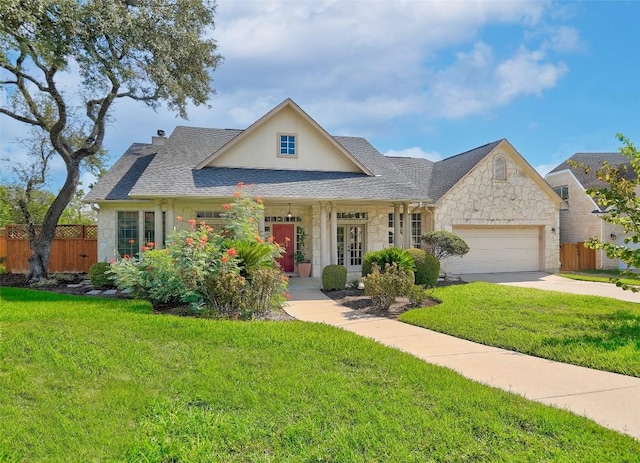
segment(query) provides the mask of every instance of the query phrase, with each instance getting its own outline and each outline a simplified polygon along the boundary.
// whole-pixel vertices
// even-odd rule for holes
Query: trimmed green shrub
[[[113,277],[111,274],[111,265],[106,262],[97,262],[90,267],[89,272],[89,278],[93,287],[99,289],[111,288],[115,286],[115,282]]]
[[[430,287],[436,286],[440,268],[440,262],[431,254],[421,249],[410,249],[406,251],[413,257],[416,269],[415,272],[415,284]]]
[[[391,247],[380,250],[367,252],[364,257],[362,268],[362,276],[366,276],[370,274],[372,270],[372,264],[376,263],[381,271],[384,272],[387,266],[395,263],[400,270],[405,271],[415,271],[415,266],[414,261],[410,254],[405,250],[395,247]]]
[[[463,239],[453,233],[441,230],[424,233],[421,238],[423,245],[429,248],[432,255],[436,257],[439,261],[451,256],[462,256],[469,252],[469,247]]]
[[[395,302],[396,297],[409,295],[414,285],[409,275],[395,263],[386,266],[385,271],[381,273],[377,264],[374,263],[370,274],[362,279],[365,286],[365,294],[371,297],[375,306],[379,309],[386,311]]]
[[[338,265],[329,265],[323,268],[322,275],[322,283],[324,291],[339,290],[345,289],[347,280],[347,270],[345,267]]]

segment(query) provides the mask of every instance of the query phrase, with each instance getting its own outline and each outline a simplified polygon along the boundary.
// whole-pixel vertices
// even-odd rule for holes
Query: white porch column
[[[260,213],[258,229],[260,235],[262,238],[266,238],[265,233],[265,213],[264,208]]]
[[[169,199],[167,203],[166,218],[166,223],[167,235],[171,234],[175,228],[175,212],[174,203],[173,199]]]
[[[394,225],[393,239],[393,243],[394,247],[402,247],[400,238],[401,236],[401,230],[400,209],[398,203],[394,203],[393,223]]]
[[[409,203],[403,203],[403,216],[404,224],[403,222],[404,234],[404,249],[409,249],[411,246],[411,215],[409,211]]]
[[[331,258],[328,258],[327,239],[327,216],[326,205],[323,201],[320,204],[320,263],[321,267],[320,272],[327,265]]]
[[[330,225],[331,229],[331,264],[336,265],[338,262],[338,257],[337,234],[337,211],[335,203],[331,203],[331,221]]]
[[[155,200],[154,215],[154,240],[155,248],[162,249],[164,240],[163,231],[163,223],[162,204],[162,200]]]

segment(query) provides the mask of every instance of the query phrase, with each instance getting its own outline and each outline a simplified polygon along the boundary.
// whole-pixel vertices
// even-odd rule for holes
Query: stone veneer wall
[[[593,200],[586,192],[570,171],[561,171],[547,176],[548,183],[553,187],[567,185],[569,190],[568,210],[560,210],[560,243],[570,243],[585,242],[593,237],[606,240],[610,240],[611,233],[615,233],[617,241],[621,242],[622,230],[619,226],[603,221],[600,215],[592,213],[597,207]],[[607,257],[602,251],[596,250],[596,268],[613,269],[618,269],[618,261]]]
[[[435,228],[452,231],[453,226],[461,225],[472,226],[543,226],[543,252],[541,270],[553,273],[559,269],[559,247],[558,234],[553,232],[552,228],[559,229],[558,206],[525,171],[521,165],[514,160],[515,154],[505,151],[487,156],[459,184],[455,186],[440,200],[435,212]],[[495,180],[493,173],[493,160],[498,153],[506,162],[507,180]]]

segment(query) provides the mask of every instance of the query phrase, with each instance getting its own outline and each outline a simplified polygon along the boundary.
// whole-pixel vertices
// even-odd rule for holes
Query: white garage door
[[[488,273],[530,271],[540,271],[540,244],[538,227],[470,228],[461,228],[453,227],[453,233],[463,238],[470,248],[469,252],[463,257],[452,257],[447,259],[445,270],[451,274]]]

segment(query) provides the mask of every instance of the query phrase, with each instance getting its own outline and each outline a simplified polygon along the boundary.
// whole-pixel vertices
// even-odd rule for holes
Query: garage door
[[[451,274],[490,273],[528,271],[539,271],[540,252],[539,227],[469,228],[459,228],[453,227],[453,233],[463,238],[470,248],[469,252],[463,257],[452,257],[447,259],[445,270]]]

